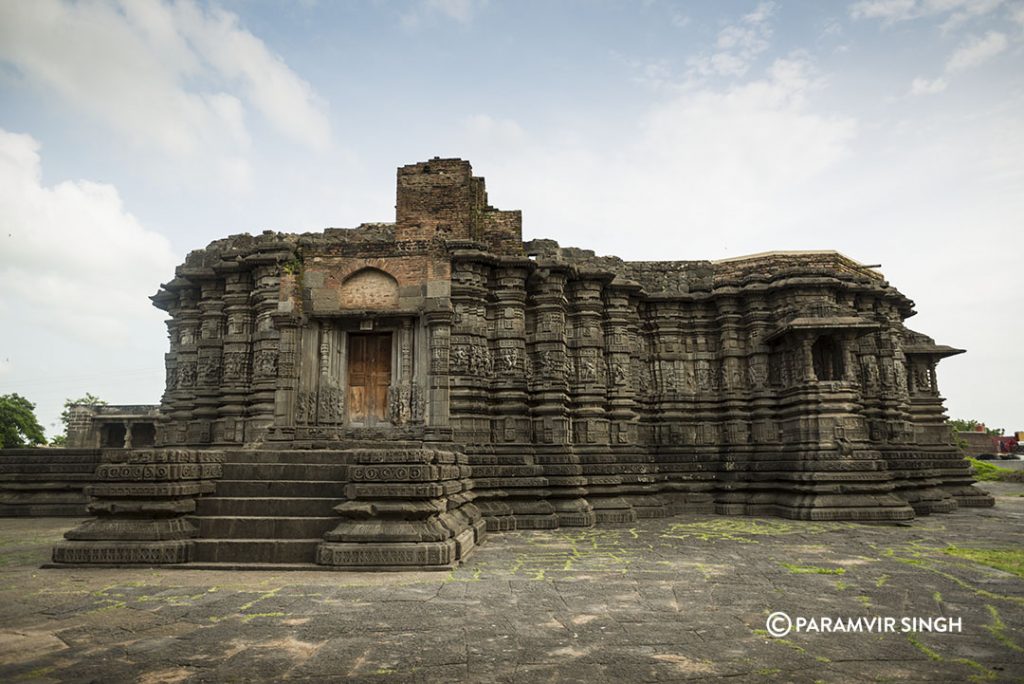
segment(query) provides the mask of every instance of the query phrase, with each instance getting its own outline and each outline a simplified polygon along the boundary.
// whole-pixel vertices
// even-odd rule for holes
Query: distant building
[[[156,424],[159,413],[159,405],[110,405],[76,404],[69,407],[70,417],[67,429],[67,448],[129,448],[150,447],[155,444]]]

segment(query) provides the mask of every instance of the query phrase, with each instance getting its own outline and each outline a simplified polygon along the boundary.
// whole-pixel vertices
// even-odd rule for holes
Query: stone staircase
[[[198,498],[196,513],[189,519],[200,529],[195,544],[192,564],[216,567],[258,567],[262,565],[309,565],[315,563],[316,551],[324,533],[334,528],[341,521],[332,508],[344,500],[344,488],[348,481],[348,453],[334,450],[284,451],[271,450],[227,451],[221,479],[217,481],[215,494]]]
[[[35,448],[4,449],[0,461],[0,517],[49,517],[53,516],[84,517],[88,515],[86,508],[88,497],[84,491],[85,487],[95,483],[95,471],[101,459],[101,449],[61,449],[34,447]]]

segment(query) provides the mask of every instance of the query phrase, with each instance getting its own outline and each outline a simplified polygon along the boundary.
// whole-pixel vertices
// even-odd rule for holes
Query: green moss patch
[[[942,550],[945,554],[992,567],[1015,575],[1024,579],[1024,550],[1016,549],[986,549],[966,548],[950,546]]]
[[[990,462],[968,457],[966,460],[971,464],[973,475],[977,481],[1008,481],[1018,479],[1017,471],[996,465]]]

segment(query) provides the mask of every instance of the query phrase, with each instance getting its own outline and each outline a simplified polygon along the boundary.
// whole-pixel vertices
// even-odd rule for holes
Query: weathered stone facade
[[[616,523],[689,511],[785,516],[796,519],[891,521],[968,506],[993,505],[990,496],[973,488],[969,470],[952,443],[934,373],[937,360],[960,352],[904,327],[914,305],[873,270],[834,252],[772,253],[722,261],[628,262],[544,240],[521,241],[521,214],[490,208],[482,182],[461,159],[436,159],[398,169],[397,222],[312,234],[235,235],[192,253],[152,300],[170,314],[167,377],[154,451],[216,449],[227,458],[214,499],[242,499],[262,463],[319,463],[331,470],[330,515],[317,516],[316,537],[295,560],[347,567],[451,566],[491,531]],[[206,524],[216,538],[219,523],[204,521],[200,502],[198,545]],[[212,518],[231,517],[231,503],[218,503]],[[171,496],[161,511],[189,512]],[[216,481],[209,468],[187,482]]]

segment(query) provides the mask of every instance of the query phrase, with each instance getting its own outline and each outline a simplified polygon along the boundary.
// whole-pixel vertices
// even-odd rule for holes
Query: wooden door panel
[[[387,396],[391,378],[391,333],[349,335],[348,405],[350,422],[370,425],[379,422],[385,422],[387,414]]]
[[[362,423],[367,420],[366,405],[367,388],[360,386],[349,386],[349,399],[348,403],[349,409],[349,421],[355,423]]]

